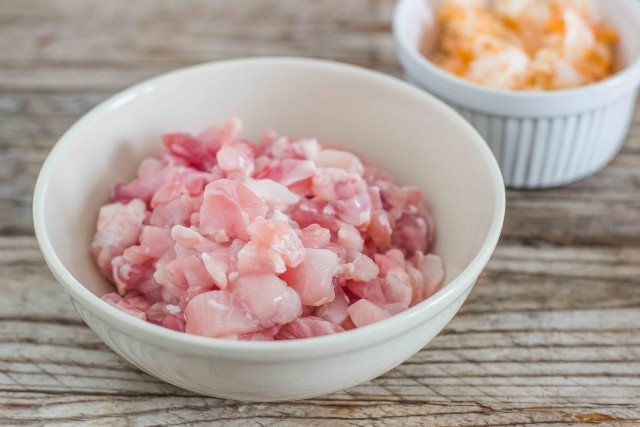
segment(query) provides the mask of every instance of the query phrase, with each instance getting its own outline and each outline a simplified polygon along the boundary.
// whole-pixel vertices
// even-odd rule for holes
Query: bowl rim
[[[425,0],[399,0],[394,9],[392,20],[392,26],[397,44],[408,54],[409,59],[426,73],[430,73],[434,75],[444,83],[457,86],[460,90],[465,90],[474,96],[481,96],[490,97],[495,100],[516,99],[525,102],[547,101],[551,102],[571,98],[585,100],[599,95],[604,95],[627,84],[633,84],[637,85],[640,81],[640,52],[632,62],[608,77],[593,83],[573,88],[544,91],[528,90],[516,90],[495,88],[468,81],[452,74],[440,68],[422,54],[414,44],[409,42],[408,37],[404,31],[403,20],[408,8],[415,3],[429,3]],[[640,3],[636,0],[613,0],[623,4],[633,11],[633,17],[640,26]]]
[[[472,286],[490,258],[500,237],[505,211],[505,188],[497,162],[484,140],[458,113],[438,99],[400,80],[385,74],[352,65],[317,59],[288,57],[255,57],[210,62],[179,69],[156,76],[127,88],[101,102],[80,118],[60,137],[46,158],[36,181],[33,200],[33,218],[36,237],[47,264],[58,281],[74,301],[104,322],[139,340],[174,351],[187,353],[258,361],[267,358],[313,358],[369,346],[415,327],[442,311]],[[161,86],[165,80],[229,68],[254,66],[272,66],[322,70],[369,80],[376,84],[420,98],[425,103],[449,117],[453,124],[466,133],[470,148],[474,149],[485,164],[495,195],[491,224],[482,245],[468,265],[442,289],[432,296],[407,310],[375,324],[336,334],[311,338],[273,342],[261,342],[239,341],[193,335],[174,331],[133,317],[106,303],[81,284],[64,265],[54,250],[45,225],[45,198],[50,178],[65,148],[81,130],[117,107]]]

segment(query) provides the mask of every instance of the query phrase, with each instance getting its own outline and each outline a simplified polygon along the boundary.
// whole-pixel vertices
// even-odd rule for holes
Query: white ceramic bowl
[[[36,234],[47,263],[88,325],[116,352],[141,369],[174,385],[203,394],[233,399],[267,401],[307,398],[339,390],[371,379],[397,366],[422,348],[446,325],[462,304],[491,255],[499,237],[504,215],[504,188],[498,167],[484,141],[466,121],[436,98],[394,78],[351,66],[306,59],[273,59],[265,58],[212,63],[173,72],[134,86],[101,103],[72,126],[58,142],[43,165],[34,195],[34,218]],[[401,182],[417,184],[424,190],[436,222],[437,243],[434,250],[443,257],[447,269],[446,286],[434,296],[412,308],[385,321],[356,330],[330,336],[294,341],[264,342],[239,342],[183,334],[130,317],[98,298],[112,288],[99,273],[88,253],[99,207],[107,201],[111,186],[133,176],[139,159],[161,150],[160,135],[170,131],[198,131],[235,115],[243,119],[248,137],[254,138],[270,127],[292,136],[314,136],[364,154],[368,158],[395,173]]]
[[[454,76],[436,66],[421,54],[419,48],[424,37],[433,48],[437,42],[438,28],[436,15],[442,0],[400,0],[395,9],[393,27],[398,57],[405,70],[407,80],[441,98],[455,108],[476,128],[489,144],[499,162],[506,185],[516,188],[544,188],[566,184],[591,175],[604,167],[619,152],[628,130],[633,112],[640,78],[640,0],[611,0],[595,2],[606,22],[618,29],[620,41],[617,57],[619,72],[612,77],[591,85],[569,90],[543,92],[498,90],[474,84]]]

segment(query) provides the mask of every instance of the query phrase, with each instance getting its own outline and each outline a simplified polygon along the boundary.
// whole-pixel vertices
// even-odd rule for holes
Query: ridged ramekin
[[[441,0],[400,0],[395,9],[393,27],[398,57],[405,70],[407,80],[421,88],[438,96],[460,112],[479,132],[488,143],[500,166],[506,185],[515,188],[546,188],[567,184],[594,174],[607,165],[619,151],[628,132],[640,81],[640,0],[613,0],[597,3],[605,20],[616,28],[620,36],[617,58],[618,73],[597,83],[569,90],[543,92],[502,90],[485,87],[465,81],[441,69],[424,57],[420,50],[425,37],[438,37],[436,14]]]

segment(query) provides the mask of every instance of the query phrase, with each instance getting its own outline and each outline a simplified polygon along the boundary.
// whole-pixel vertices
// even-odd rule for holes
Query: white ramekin
[[[395,9],[393,27],[398,57],[405,70],[407,80],[444,100],[457,110],[475,127],[488,143],[500,165],[505,183],[512,188],[544,188],[563,185],[591,175],[604,167],[619,152],[628,131],[640,82],[640,0],[612,0],[596,2],[604,19],[619,31],[618,67],[621,71],[609,78],[594,84],[570,90],[542,92],[497,90],[470,83],[441,70],[422,55],[419,48],[425,37],[435,39],[438,33],[436,14],[441,0],[400,0]]]
[[[262,58],[212,63],[176,71],[129,88],[107,100],[77,121],[60,139],[44,163],[35,188],[33,212],[36,235],[46,261],[86,323],[117,353],[152,375],[189,390],[207,395],[244,400],[271,401],[312,397],[349,387],[380,375],[408,359],[438,334],[461,306],[490,257],[499,237],[505,210],[505,190],[498,166],[480,135],[453,110],[434,97],[399,80],[353,66],[315,60]],[[161,134],[173,131],[199,131],[235,115],[244,120],[244,135],[254,140],[268,128],[296,137],[312,136],[354,150],[392,173],[402,182],[421,186],[436,224],[435,252],[442,256],[447,274],[443,288],[427,300],[382,322],[335,335],[299,340],[272,342],[248,342],[216,339],[180,333],[146,322],[119,311],[98,297],[114,289],[100,274],[88,252],[99,209],[106,202],[113,184],[132,178],[141,159],[161,149]]]

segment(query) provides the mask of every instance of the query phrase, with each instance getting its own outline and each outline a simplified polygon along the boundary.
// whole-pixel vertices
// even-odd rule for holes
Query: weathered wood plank
[[[369,383],[323,398],[321,402],[330,402],[332,418],[336,408],[375,402],[390,406],[389,413],[359,414],[356,409],[353,416],[363,424],[372,420],[417,423],[422,415],[435,416],[433,422],[458,423],[478,412],[464,409],[472,405],[495,408],[485,421],[497,424],[520,422],[514,416],[544,407],[549,420],[561,420],[568,413],[575,415],[594,413],[599,408],[627,410],[633,415],[640,395],[640,325],[640,287],[630,282],[639,272],[640,248],[548,248],[543,251],[516,245],[504,245],[499,248],[462,311],[429,346],[400,367]],[[219,411],[228,411],[233,404],[200,398],[163,383],[135,369],[109,350],[78,318],[63,293],[43,264],[33,237],[0,237],[0,267],[8,280],[0,309],[0,391],[7,393],[42,392],[56,400],[60,395],[90,397],[92,407],[121,408],[121,395],[136,397],[142,406],[155,404],[165,396],[184,398],[187,409],[181,407],[175,410],[191,421],[210,422],[213,418],[194,419],[212,410],[211,417],[226,418]],[[298,420],[292,415],[286,415],[290,421],[324,423],[332,420],[317,407],[318,400],[300,404],[311,418]],[[57,403],[67,418],[109,420],[113,414],[100,417],[93,411],[91,417],[77,413],[73,403]],[[147,415],[132,410],[131,419],[143,425],[148,422]],[[253,421],[275,422],[276,418],[248,413],[247,417]],[[453,414],[433,415],[444,407],[464,418],[449,418]],[[411,415],[411,408],[420,402],[427,412]],[[247,405],[247,411],[263,411],[259,405]],[[18,415],[11,413],[11,422],[22,422]],[[564,409],[564,405],[576,406],[575,413]],[[208,402],[201,408],[191,400]],[[554,415],[551,406],[563,404]],[[215,412],[211,407],[220,405],[225,409]],[[160,413],[169,419],[173,410]]]
[[[187,3],[174,0],[154,2],[110,2],[109,7],[96,0],[79,3],[72,1],[12,1],[3,0],[0,18],[0,88],[9,89],[67,90],[106,89],[113,90],[161,72],[190,64],[240,56],[271,55],[311,56],[364,65],[386,71],[399,72],[391,40],[388,36],[392,1],[355,0],[348,2],[328,0],[298,2],[270,0],[239,7],[233,0],[211,2],[200,0]],[[112,34],[114,27],[118,29],[117,35]]]
[[[11,402],[10,408],[0,421],[29,424],[35,423],[58,422],[62,425],[80,425],[93,421],[104,423],[128,422],[136,425],[147,426],[162,424],[217,425],[325,425],[335,426],[346,425],[407,425],[411,426],[434,425],[458,425],[472,423],[487,425],[532,425],[552,422],[567,424],[586,421],[603,421],[625,423],[637,423],[636,413],[639,408],[637,403],[603,406],[598,404],[562,402],[543,408],[525,404],[506,404],[496,401],[484,403],[471,399],[452,405],[445,402],[437,402],[380,400],[367,402],[354,402],[350,399],[340,400],[318,400],[277,404],[245,404],[198,397],[108,397],[97,395],[41,394],[0,392],[0,399]],[[31,408],[35,399],[41,403],[36,414]]]

